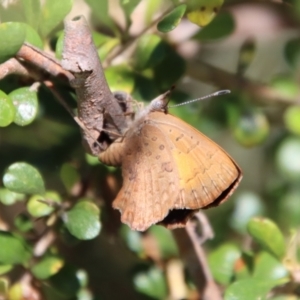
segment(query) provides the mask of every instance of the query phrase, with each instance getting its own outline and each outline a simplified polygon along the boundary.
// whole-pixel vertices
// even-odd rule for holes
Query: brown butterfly
[[[219,205],[231,195],[238,185],[242,178],[242,171],[235,162],[223,149],[197,130],[182,120],[168,113],[167,108],[166,93],[151,101],[150,105],[139,112],[124,133],[123,137],[117,139],[103,152],[99,155],[99,159],[105,164],[122,167],[123,185],[121,189],[113,203],[113,207],[121,211],[121,220],[135,230],[144,231],[152,225],[158,223],[170,228],[183,227],[191,216],[200,209]]]

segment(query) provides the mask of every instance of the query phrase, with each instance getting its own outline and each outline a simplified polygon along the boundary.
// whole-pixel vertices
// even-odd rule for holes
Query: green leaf
[[[184,75],[186,67],[186,62],[173,48],[166,44],[166,50],[165,59],[160,63],[154,67],[154,77],[157,84],[160,88],[160,90],[165,91],[169,89]]]
[[[0,89],[0,127],[5,127],[12,123],[15,117],[16,111],[11,98],[3,92]]]
[[[39,23],[40,19],[40,13],[41,9],[40,4],[40,0],[22,0],[23,7],[23,11],[26,19],[26,23],[32,27],[33,29],[37,30],[38,28]]]
[[[59,33],[58,36],[57,43],[56,41],[55,54],[56,58],[61,60],[62,58],[62,54],[64,42],[64,33],[63,31]]]
[[[75,296],[78,292],[80,288],[80,284],[78,279],[77,277],[76,270],[73,266],[67,265],[65,264],[59,271],[59,272],[49,278],[47,282],[49,283],[51,287],[55,289],[60,295],[64,297],[63,299],[75,299]],[[52,298],[55,299],[57,298]]]
[[[61,203],[61,199],[59,195],[59,194],[54,191],[48,191],[43,195],[45,196],[35,195],[31,196],[28,202],[27,203],[27,209],[30,214],[34,217],[38,217],[37,218],[50,215],[54,210],[56,204]],[[41,200],[45,201],[46,202],[41,202]]]
[[[208,261],[213,276],[217,282],[224,285],[228,285],[232,281],[234,273],[234,266],[236,262],[241,256],[241,252],[238,247],[233,244],[228,243],[224,244],[209,254]]]
[[[23,87],[12,91],[9,95],[12,100],[16,110],[16,112],[14,120],[15,123],[20,126],[24,126],[30,124],[35,118],[37,114],[38,110],[38,105],[37,92],[28,87]]]
[[[27,214],[23,213],[22,213],[17,216],[16,216],[14,220],[14,224],[17,229],[22,232],[27,232],[33,229],[34,227],[33,221],[32,220]]]
[[[159,63],[165,58],[166,50],[166,45],[159,36],[153,35],[147,34],[149,35],[144,35],[139,39],[135,53],[133,56],[133,65],[135,69],[140,70],[144,70],[155,66]]]
[[[20,282],[16,281],[18,282],[15,283],[11,286],[10,287],[8,293],[8,297],[9,299],[22,300],[23,296],[23,290]]]
[[[5,188],[0,188],[0,202],[4,204],[5,205],[11,205],[18,201],[23,200],[24,200],[24,194],[16,193]]]
[[[101,47],[103,45],[113,39],[115,39],[108,35],[103,34],[95,31],[93,31],[92,34],[93,41],[96,47],[97,48]]]
[[[256,242],[264,249],[272,254],[279,259],[282,259],[286,252],[286,248],[284,238],[282,233],[274,222],[268,219],[264,218],[252,218],[249,222],[247,228],[249,233]]]
[[[254,268],[253,277],[257,279],[264,280],[266,279],[271,280],[278,281],[278,284],[282,284],[289,280],[288,277],[289,277],[289,273],[287,269],[272,255],[267,252],[261,252],[256,258]]]
[[[122,7],[125,14],[126,19],[127,23],[127,27],[129,27],[131,23],[131,22],[130,18],[132,13],[137,6],[140,2],[142,0],[121,0],[120,3],[121,7]]]
[[[293,106],[289,106],[286,110],[283,117],[284,117],[284,122],[287,129],[291,132],[295,134],[300,135],[300,107],[299,105],[295,105]]]
[[[104,0],[98,1],[100,0],[85,0],[86,3],[90,6],[91,10],[95,15],[100,23],[105,25],[113,30],[117,27],[116,26],[113,21],[109,14],[109,9],[108,0]]]
[[[203,41],[209,41],[217,39],[223,38],[229,35],[234,31],[235,27],[235,23],[233,18],[231,14],[226,12],[222,12],[215,17],[211,23],[202,29],[199,33],[195,35],[195,38],[200,40]]]
[[[262,299],[266,299],[266,297],[268,293],[275,284],[273,281],[268,281],[266,278],[265,280],[250,278],[245,278],[247,279],[242,279],[234,282],[226,289],[224,297],[225,300],[247,300]]]
[[[9,284],[10,283],[8,279],[9,278],[1,277],[0,278],[0,294],[3,295],[7,295]]]
[[[101,228],[101,224],[99,220],[100,211],[98,207],[94,203],[87,201],[81,201],[76,204],[72,209],[67,212],[63,218],[63,220],[67,228],[70,232],[73,235],[77,238],[83,240],[87,240],[95,238],[99,233]]]
[[[287,61],[291,67],[298,67],[300,62],[300,54],[299,56],[300,50],[300,39],[298,38],[294,39],[293,39],[287,43],[284,50],[284,54]]]
[[[208,24],[214,19],[221,7],[224,1],[225,0],[190,0],[186,3],[188,4],[188,9],[187,18],[192,22],[202,27],[207,25]]]
[[[298,228],[300,225],[300,207],[299,203],[300,195],[300,186],[295,186],[297,187],[292,188],[284,193],[284,194],[280,199],[280,200],[278,208],[279,218],[281,222],[279,223],[285,225],[285,228]]]
[[[83,288],[87,287],[88,285],[88,274],[85,270],[81,269],[76,272],[76,275],[80,284],[80,287]],[[86,298],[82,299],[84,300]]]
[[[57,0],[46,0],[45,3],[42,8],[41,13],[40,26],[39,30],[42,37],[46,37],[47,36],[62,22],[65,17],[70,11],[74,2],[71,0],[63,0],[65,1]]]
[[[4,175],[3,180],[5,187],[12,191],[20,193],[31,194],[43,194],[45,191],[43,179],[37,169],[28,164],[23,162],[18,162],[20,163],[15,163],[9,166]]]
[[[277,151],[276,156],[276,163],[278,168],[282,175],[286,177],[287,179],[296,181],[297,183],[300,178],[300,141],[299,137],[288,137],[282,141]]]
[[[111,38],[108,40],[103,44],[101,46],[98,50],[98,54],[101,61],[104,61],[106,58],[116,46],[120,45],[120,39],[116,38]]]
[[[22,45],[25,40],[26,32],[26,28],[23,23],[11,22],[6,22],[8,23],[4,23],[0,24],[0,34],[1,38],[0,49],[0,63],[1,63],[7,60],[12,57],[18,52]]]
[[[131,230],[127,225],[122,225],[121,229],[121,233],[120,231],[122,237],[125,241],[127,245],[128,248],[132,251],[137,253],[141,253],[143,251],[142,242],[142,237],[140,232]]]
[[[166,229],[165,227],[159,226],[153,226],[149,229],[149,233],[154,236],[159,248],[161,257],[167,259],[174,257],[178,257],[179,255],[179,251],[176,243],[170,230]]]
[[[8,232],[0,231],[0,264],[22,264],[27,262],[31,257],[31,252],[22,239],[15,236]]]
[[[235,262],[234,267],[234,281],[239,280],[247,278],[251,278],[250,277],[252,274],[253,265],[253,261],[254,257],[253,258],[253,253],[249,252],[242,252],[241,255],[241,257]]]
[[[251,147],[256,146],[260,144],[265,141],[265,140],[269,134],[270,128],[267,118],[264,114],[256,110],[247,110],[241,114],[235,126],[233,134],[239,143],[246,147]]]
[[[131,94],[133,98],[134,99],[142,101],[150,101],[152,100],[160,94],[157,86],[155,81],[151,78],[151,79],[141,75],[136,74],[135,78],[135,82],[134,89]]]
[[[65,187],[68,192],[71,192],[71,190],[74,186],[80,180],[80,176],[76,168],[74,167],[70,164],[64,163],[60,171],[60,176],[63,183]]]
[[[244,191],[239,193],[235,197],[234,202],[235,204],[233,213],[231,219],[230,217],[230,222],[231,226],[239,232],[243,234],[247,232],[247,225],[249,220],[253,217],[258,215],[262,215],[264,213],[265,209],[263,202],[259,195],[252,192],[248,192]]]
[[[270,87],[274,89],[281,97],[294,98],[299,94],[299,87],[298,83],[292,74],[282,74],[273,78]]]
[[[113,66],[106,69],[105,72],[105,76],[109,86],[112,91],[112,92],[119,91],[123,91],[129,94],[131,94],[134,88],[135,82],[135,75],[132,70],[130,70],[127,66],[123,65],[116,65],[118,66]]]
[[[37,47],[41,49],[43,48],[43,43],[39,35],[35,29],[34,29],[30,26],[26,24],[24,24],[24,25],[26,29],[26,36],[25,41],[31,44],[32,45]]]
[[[93,156],[87,153],[85,155],[85,159],[88,164],[92,166],[99,165],[100,163],[99,159],[98,158],[98,157]]]
[[[64,263],[64,262],[61,258],[54,256],[48,256],[50,257],[45,257],[39,262],[33,266],[31,270],[34,276],[39,279],[44,280],[54,275],[59,272],[59,270],[63,267]]]
[[[171,31],[177,27],[185,13],[187,7],[186,4],[182,4],[176,7],[163,18],[157,25],[157,29],[160,31],[165,33]]]
[[[240,48],[239,53],[238,64],[237,69],[237,73],[240,74],[244,74],[245,72],[251,64],[256,56],[256,45],[255,40],[251,38],[247,38],[243,43]]]
[[[8,272],[13,268],[13,265],[0,265],[0,275],[6,274]],[[0,287],[0,296],[2,291]]]
[[[167,285],[162,271],[156,267],[153,267],[147,271],[143,272],[139,272],[139,273],[135,275],[133,280],[136,290],[152,298],[157,299],[166,299],[167,295]]]

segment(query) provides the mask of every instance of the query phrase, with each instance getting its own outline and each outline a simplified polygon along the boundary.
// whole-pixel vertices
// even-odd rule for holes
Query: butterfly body
[[[153,100],[148,108],[134,120],[122,137],[113,142],[107,149],[99,155],[100,160],[108,165],[122,166],[123,185],[112,206],[121,212],[121,220],[135,230],[143,231],[152,225],[159,223],[171,228],[183,227],[191,216],[200,209],[218,205],[228,198],[241,180],[241,171],[235,162],[223,149],[197,130],[182,120],[170,114],[164,109],[165,105]]]

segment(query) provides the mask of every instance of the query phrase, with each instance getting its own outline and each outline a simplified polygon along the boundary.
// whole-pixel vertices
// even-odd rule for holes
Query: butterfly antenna
[[[184,102],[179,104],[168,106],[168,108],[171,108],[181,106],[192,103],[198,101],[204,100],[208,98],[217,97],[215,96],[225,95],[230,93],[230,90],[221,90],[216,92],[215,92],[211,94],[198,98]]]

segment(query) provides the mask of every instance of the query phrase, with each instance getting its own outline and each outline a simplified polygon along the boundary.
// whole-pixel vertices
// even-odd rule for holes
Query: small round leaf
[[[243,279],[236,281],[227,288],[225,292],[224,299],[227,300],[245,300],[262,299],[266,299],[266,297],[268,293],[272,288],[272,287],[276,285],[274,281],[268,281],[266,278],[265,280],[250,278],[246,278],[248,279]]]
[[[120,234],[126,243],[127,247],[132,251],[138,253],[136,254],[142,253],[143,249],[142,242],[142,237],[140,232],[131,230],[128,226],[123,224],[121,228]]]
[[[70,164],[64,163],[60,171],[60,176],[66,189],[69,193],[74,186],[80,179],[80,176],[76,168]]]
[[[300,135],[300,106],[298,105],[294,105],[296,106],[289,106],[285,112],[284,115],[284,122],[287,129],[294,133],[298,135]]]
[[[60,294],[62,299],[76,299],[76,295],[80,289],[80,285],[79,281],[77,277],[76,270],[73,266],[65,264],[59,271],[48,279],[49,284],[54,290]]]
[[[10,271],[13,267],[13,265],[0,265],[0,275],[2,275]],[[1,296],[1,292],[2,292],[0,287],[0,294]]]
[[[11,233],[7,232],[0,231],[0,264],[19,264],[26,263],[31,257],[31,253],[23,240],[12,235]]]
[[[286,248],[284,238],[282,233],[274,222],[268,219],[264,218],[252,218],[249,222],[247,228],[249,233],[256,242],[264,249],[279,259],[282,259],[286,252]]]
[[[164,277],[163,272],[159,269],[155,267],[153,267],[147,271],[136,274],[134,278],[134,285],[137,290],[142,293],[154,299],[166,299],[167,295],[167,288],[166,281]]]
[[[254,267],[253,277],[263,280],[268,277],[268,280],[274,280],[283,281],[288,279],[289,275],[289,273],[282,263],[279,262],[274,256],[267,252],[262,251],[257,256],[255,260]]]
[[[129,94],[131,94],[134,88],[135,84],[135,76],[134,72],[124,65],[117,65],[119,66],[114,66],[110,67],[105,70],[105,76],[107,81],[110,88],[113,92],[118,91],[123,91]]]
[[[16,112],[15,108],[12,101],[10,97],[4,93],[5,92],[0,91],[0,127],[5,127],[12,123],[14,120]]]
[[[33,229],[34,227],[34,223],[28,214],[22,213],[18,215],[14,218],[14,224],[16,228],[17,229],[21,232],[27,232]]]
[[[37,0],[22,0],[24,15],[26,19],[26,23],[28,23],[32,28],[37,29],[39,25],[40,19],[41,1]]]
[[[289,179],[292,179],[298,181],[300,178],[300,138],[298,137],[290,137],[284,140],[283,140],[278,149],[276,155],[276,161],[279,171],[285,176]]]
[[[53,30],[54,30],[59,23],[62,22],[65,17],[70,11],[74,2],[71,0],[66,0],[62,1],[58,0],[45,0],[41,10],[40,22],[40,26],[39,30],[42,36],[45,37]]]
[[[188,7],[189,13],[188,11],[187,17],[190,21],[202,27],[207,25],[214,19],[221,7],[224,1],[225,0],[189,0],[188,3]]]
[[[9,95],[11,98],[16,109],[16,113],[14,121],[17,125],[24,126],[30,124],[35,118],[37,114],[38,110],[38,104],[37,93],[36,91],[32,91],[29,87],[23,87],[18,89],[17,89],[10,93]]]
[[[162,40],[158,35],[152,35],[148,34],[150,35],[145,35],[140,38],[136,49],[135,54],[133,57],[133,64],[136,70],[144,70],[153,67],[163,60],[165,56],[166,52],[166,47]]]
[[[41,49],[43,48],[43,43],[39,35],[36,30],[35,30],[30,26],[26,24],[23,25],[26,27],[26,39],[25,37],[26,42],[27,42]]]
[[[34,217],[38,217],[37,218],[50,215],[54,210],[55,206],[54,207],[55,203],[60,203],[61,201],[60,197],[56,192],[48,191],[42,196],[38,195],[33,195],[29,200],[27,203],[27,209],[30,214]]]
[[[299,86],[293,75],[289,75],[283,74],[284,75],[279,75],[273,78],[271,83],[271,87],[282,97],[291,98],[297,97],[299,93]]]
[[[210,254],[208,260],[210,268],[212,272],[213,276],[216,280],[218,282],[225,285],[230,283],[233,277],[234,273],[234,268],[235,262],[241,257],[241,252],[238,247],[233,244],[228,243],[221,246],[214,251]]]
[[[23,162],[18,162],[20,163],[15,163],[9,166],[4,175],[3,180],[5,187],[12,191],[19,193],[32,194],[43,194],[45,191],[43,179],[37,169],[28,164]]]
[[[63,219],[66,226],[69,231],[73,235],[77,238],[83,240],[87,240],[95,238],[99,233],[101,228],[101,224],[99,220],[99,216],[100,212],[98,207],[94,203],[87,201],[81,201],[76,204],[73,208],[66,213]]]
[[[33,275],[37,278],[42,280],[46,279],[55,274],[63,267],[64,263],[64,262],[61,258],[53,256],[49,257],[45,257],[42,261],[33,266],[32,271]]]
[[[1,38],[0,49],[0,63],[1,63],[7,60],[12,57],[18,52],[22,45],[25,39],[26,33],[26,27],[23,23],[13,22],[6,22],[8,23],[4,23],[0,24],[0,34]]]
[[[238,120],[234,130],[234,136],[243,146],[248,147],[252,147],[262,143],[267,137],[269,133],[269,124],[267,119],[265,115],[258,111],[248,111],[243,113]]]
[[[154,236],[159,248],[161,257],[167,259],[178,256],[179,255],[179,251],[176,243],[172,234],[169,230],[164,227],[160,226],[153,226],[149,229],[149,233]]]
[[[162,90],[167,90],[173,85],[184,75],[186,67],[186,62],[173,48],[166,44],[166,50],[165,59],[158,64],[154,68],[154,77],[158,87]]]
[[[157,25],[157,29],[160,31],[165,33],[171,31],[177,27],[185,13],[186,9],[186,4],[182,4],[176,7],[161,20]]]
[[[210,41],[216,39],[225,38],[223,37],[227,36],[233,32],[235,28],[235,23],[233,18],[231,14],[222,12],[215,17],[211,23],[210,23],[205,27],[197,34],[196,34],[195,38],[199,39],[202,41]]]
[[[5,188],[0,188],[0,202],[4,204],[5,205],[11,205],[18,201],[24,200],[24,195],[19,193],[16,193]]]
[[[230,223],[233,228],[244,235],[247,231],[247,224],[250,219],[255,216],[262,215],[265,210],[264,204],[262,199],[260,198],[258,194],[251,192],[244,191],[237,194],[234,200],[235,204],[233,213],[230,219]]]

